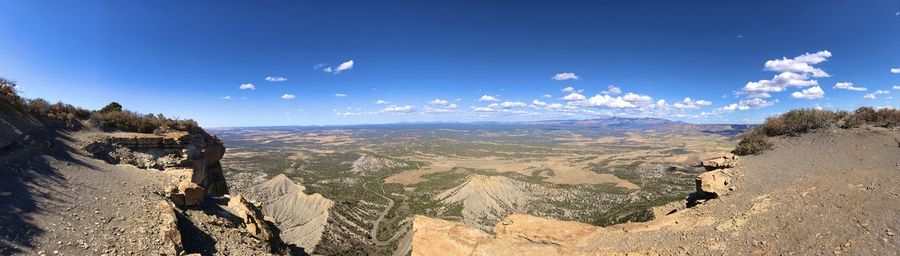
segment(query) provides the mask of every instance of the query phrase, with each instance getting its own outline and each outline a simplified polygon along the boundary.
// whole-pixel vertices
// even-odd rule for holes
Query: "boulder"
[[[203,200],[205,196],[205,189],[199,185],[191,182],[184,181],[178,184],[178,188],[179,192],[184,196],[184,205],[188,206],[192,206],[200,204]]]
[[[731,184],[731,175],[723,170],[715,170],[700,174],[696,180],[696,188],[697,192],[713,195],[713,197],[717,197],[725,194],[730,190],[728,186]]]

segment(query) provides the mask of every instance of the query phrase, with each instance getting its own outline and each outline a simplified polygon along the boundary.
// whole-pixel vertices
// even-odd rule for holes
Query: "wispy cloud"
[[[681,102],[677,102],[673,104],[672,103],[672,107],[679,109],[697,109],[702,107],[703,106],[708,106],[712,104],[712,102],[705,100],[694,100],[689,97],[685,97]],[[665,101],[659,102],[658,100],[657,105],[660,106],[666,106]]]
[[[869,93],[871,94],[867,94],[862,97],[866,99],[870,99],[872,100],[876,99],[876,95],[873,93]]]
[[[348,97],[348,95],[343,93],[337,93],[333,96],[342,98],[344,97]]]
[[[385,104],[390,103],[384,100],[380,99],[376,101],[375,104],[380,105],[381,105]]]
[[[867,88],[863,87],[859,87],[850,82],[839,82],[835,84],[834,89],[838,89],[856,91],[867,91]]]
[[[255,86],[253,84],[249,83],[244,83],[239,86],[239,89],[244,90],[255,90]]]
[[[286,100],[291,100],[295,99],[295,95],[291,94],[285,94],[281,96],[281,99]]]
[[[233,98],[230,96],[223,96],[225,97],[221,97],[221,99],[226,100],[230,100]]]
[[[487,102],[496,102],[500,100],[496,98],[496,97],[488,95],[482,95],[478,100],[478,101]]]
[[[337,74],[343,71],[351,69],[354,67],[354,62],[353,60],[349,60],[340,64],[337,68],[334,69],[334,73]]]
[[[326,66],[323,64],[314,66],[314,69],[317,69],[323,67],[322,70],[329,73],[338,74],[344,71],[352,69],[354,66],[354,62],[353,60],[349,60],[340,64],[335,68],[330,67],[332,66]]]
[[[429,101],[429,104],[434,105],[448,105],[449,103],[449,101],[442,99],[439,98]]]
[[[284,77],[274,76],[268,76],[264,79],[267,81],[272,82],[281,82],[286,81],[288,80]]]
[[[780,101],[776,99],[773,101],[768,101],[764,99],[760,98],[743,99],[737,103],[733,103],[717,109],[713,112],[718,113],[730,113],[736,110],[744,110],[757,109],[765,107],[772,106]]]
[[[426,106],[422,109],[425,113],[438,114],[453,113],[457,112],[458,107],[457,104],[455,104],[451,103],[451,104],[442,105]]]
[[[575,73],[567,72],[565,73],[559,73],[553,76],[552,79],[555,80],[559,81],[570,80],[578,80],[579,78]]]
[[[601,94],[617,95],[622,93],[621,88],[617,87],[613,85],[608,85],[607,88],[607,90],[603,91],[601,91]]]
[[[900,74],[900,68],[891,68],[890,71],[891,73],[896,74]]]
[[[403,106],[391,106],[383,109],[382,112],[389,113],[408,113],[413,112],[414,108],[410,105],[405,105]]]
[[[878,94],[890,94],[890,91],[884,90],[877,90],[873,93]]]

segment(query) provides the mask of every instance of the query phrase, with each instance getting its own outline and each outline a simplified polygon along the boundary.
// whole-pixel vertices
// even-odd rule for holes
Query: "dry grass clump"
[[[739,143],[732,152],[738,155],[746,155],[759,153],[771,147],[772,143],[768,141],[768,137],[788,135],[795,136],[819,129],[832,127],[851,128],[867,125],[889,128],[900,127],[900,110],[886,108],[877,110],[870,107],[861,107],[853,112],[810,109],[798,109],[789,111],[777,117],[770,117],[762,124],[742,134]]]
[[[9,102],[12,106],[21,111],[29,113],[46,121],[63,123],[68,128],[76,129],[80,128],[85,124],[107,131],[116,131],[146,133],[159,133],[171,130],[188,131],[193,131],[199,126],[195,121],[188,119],[170,119],[161,114],[157,115],[151,114],[142,114],[124,109],[119,103],[113,102],[98,111],[93,111],[59,102],[52,104],[41,98],[25,99],[18,95],[15,82],[0,77],[0,100]]]

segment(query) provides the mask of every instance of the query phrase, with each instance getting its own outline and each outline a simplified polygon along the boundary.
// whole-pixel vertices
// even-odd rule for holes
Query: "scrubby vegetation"
[[[41,98],[27,99],[17,95],[16,82],[0,77],[0,100],[8,102],[20,111],[29,113],[46,121],[63,124],[68,128],[77,129],[88,126],[108,131],[116,131],[146,133],[159,133],[171,130],[192,131],[198,127],[195,121],[188,119],[170,119],[161,114],[157,115],[151,114],[142,114],[124,109],[119,103],[113,102],[98,111],[89,110],[60,102],[52,104]]]
[[[738,155],[747,155],[759,153],[771,147],[772,143],[768,141],[768,137],[783,136],[794,136],[820,129],[833,127],[845,129],[869,125],[878,127],[893,128],[900,127],[900,110],[887,108],[879,109],[868,107],[862,107],[852,112],[809,109],[799,109],[789,111],[779,116],[767,118],[763,124],[752,129],[741,135],[740,140],[733,152]]]

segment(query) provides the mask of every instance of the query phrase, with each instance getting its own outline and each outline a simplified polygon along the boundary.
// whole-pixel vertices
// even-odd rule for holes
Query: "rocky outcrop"
[[[704,167],[708,171],[716,170],[719,169],[732,168],[736,166],[736,162],[737,158],[734,154],[726,154],[725,156],[705,160],[701,161],[700,166]]]
[[[164,170],[174,168],[192,168],[190,181],[201,186],[209,195],[220,196],[228,194],[228,187],[223,174],[220,161],[224,154],[225,148],[222,142],[216,137],[207,133],[199,127],[190,132],[180,131],[174,131],[161,134],[117,133],[102,136],[84,145],[83,149],[90,153],[96,158],[100,159],[112,164],[129,164],[140,168]]]
[[[703,173],[698,176],[696,180],[696,191],[699,193],[704,193],[713,197],[717,197],[725,194],[730,190],[729,185],[731,184],[733,175],[729,169],[721,169]]]
[[[175,195],[183,200],[183,205],[188,206],[193,206],[197,205],[201,203],[205,197],[205,193],[204,189],[200,186],[194,183],[186,181],[182,181],[178,186],[178,194]]]
[[[230,196],[227,206],[229,211],[241,219],[248,234],[262,241],[271,242],[280,242],[277,230],[264,220],[263,213],[253,205],[248,202],[241,196]]]

